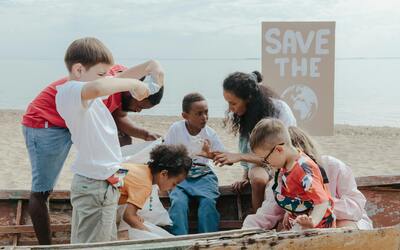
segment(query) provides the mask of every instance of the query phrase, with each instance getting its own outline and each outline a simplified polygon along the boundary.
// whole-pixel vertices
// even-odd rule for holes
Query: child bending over
[[[333,213],[333,201],[327,187],[323,182],[323,178],[320,170],[317,164],[308,156],[293,146],[287,129],[282,122],[277,119],[262,119],[255,127],[250,136],[250,146],[252,150],[257,156],[262,157],[265,164],[275,170],[274,184],[272,188],[277,204],[281,207],[286,210],[286,215],[293,226],[292,229],[325,228],[335,227],[335,217]]]

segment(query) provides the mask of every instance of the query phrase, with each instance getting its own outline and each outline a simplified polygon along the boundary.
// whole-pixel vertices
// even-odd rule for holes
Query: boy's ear
[[[182,117],[186,120],[188,117],[188,113],[184,112],[182,112]]]
[[[79,79],[84,71],[85,69],[81,63],[76,63],[72,65],[71,72],[75,77]]]
[[[165,169],[161,171],[160,174],[161,175],[167,177],[168,177],[168,170]]]

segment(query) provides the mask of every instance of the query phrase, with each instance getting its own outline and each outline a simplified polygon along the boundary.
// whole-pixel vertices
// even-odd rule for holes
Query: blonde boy
[[[283,123],[277,119],[262,119],[255,127],[250,136],[250,146],[253,152],[258,156],[263,158],[263,162],[276,171],[273,189],[276,202],[285,210],[292,224],[294,229],[321,228],[335,227],[335,217],[332,211],[333,207],[333,201],[326,185],[324,185],[322,176],[318,166],[311,158],[297,149],[293,146],[287,129]]]
[[[121,156],[116,125],[111,114],[103,102],[101,97],[106,97],[117,92],[130,91],[139,101],[149,96],[151,89],[140,81],[134,79],[102,78],[113,64],[113,58],[111,52],[98,40],[94,38],[84,38],[74,41],[68,48],[65,57],[65,61],[69,74],[69,81],[57,87],[56,102],[57,111],[65,121],[71,135],[72,141],[77,150],[77,157],[71,168],[74,174],[71,189],[71,203],[73,207],[71,237],[71,243],[83,243],[116,240],[116,214],[119,192],[115,185],[113,176],[120,168]],[[159,77],[153,76],[162,86],[163,81]]]

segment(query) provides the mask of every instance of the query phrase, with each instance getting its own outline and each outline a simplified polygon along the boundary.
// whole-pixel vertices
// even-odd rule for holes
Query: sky
[[[6,60],[37,59],[62,59],[66,48],[75,39],[86,36],[94,36],[103,41],[112,51],[116,59],[151,58],[260,58],[261,50],[261,21],[336,21],[336,58],[367,57],[400,57],[400,0],[336,0],[291,0],[268,1],[264,0],[223,0],[219,1],[199,0],[143,0],[133,1],[123,0],[119,1],[93,0],[35,0],[0,0],[0,59]]]

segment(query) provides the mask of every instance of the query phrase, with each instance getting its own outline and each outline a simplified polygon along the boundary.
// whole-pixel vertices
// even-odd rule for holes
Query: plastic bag
[[[163,226],[172,225],[172,220],[170,219],[168,211],[166,210],[160,200],[158,193],[159,189],[157,185],[153,185],[152,194],[151,193],[152,201],[151,203],[152,207],[150,211],[150,197],[147,199],[142,209],[138,211],[138,215],[142,217],[145,221],[149,222],[155,225]]]
[[[165,230],[153,224],[146,221],[145,220],[144,224],[149,230],[150,231],[146,231],[133,228],[129,228],[128,231],[129,238],[130,240],[139,239],[141,240],[146,239],[153,239],[169,237],[173,237],[175,236],[171,234]]]
[[[169,216],[168,211],[164,207],[161,202],[158,195],[158,191],[159,189],[157,185],[153,185],[152,195],[152,208],[150,212],[150,199],[148,198],[145,203],[142,209],[138,210],[137,214],[144,219],[145,222],[151,223],[155,225],[163,226],[172,225],[172,221]],[[121,222],[118,229],[120,231],[129,229],[130,227],[123,219],[123,215],[126,208],[126,204],[124,205],[120,205],[117,212],[118,216],[118,220],[116,220]]]
[[[124,159],[123,161],[129,163],[145,164],[149,161],[150,157],[150,153],[153,148],[162,143],[162,138],[158,138],[157,140],[152,141],[148,141],[137,143],[132,144],[121,147],[121,152]]]

